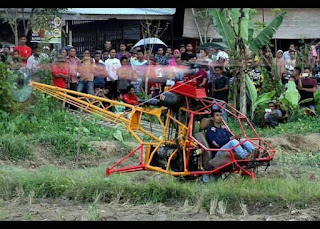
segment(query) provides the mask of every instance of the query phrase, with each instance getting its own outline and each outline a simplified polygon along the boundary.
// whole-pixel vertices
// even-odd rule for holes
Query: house
[[[287,50],[291,42],[298,46],[301,39],[304,39],[304,41],[309,42],[320,38],[320,27],[317,25],[320,20],[320,8],[281,8],[281,11],[286,11],[287,13],[281,25],[274,36],[270,43],[274,45],[273,49],[275,50],[280,49]],[[199,41],[199,37],[197,29],[192,12],[191,8],[185,8],[184,16],[183,31],[183,37]],[[257,14],[253,16],[253,22],[264,22],[269,23],[274,17],[274,13],[271,8],[254,8],[257,10]],[[208,31],[208,36],[218,40],[222,38],[218,32],[211,26]],[[203,28],[205,28],[202,23],[200,26],[202,29],[201,33],[203,34]],[[197,11],[204,8],[193,8]]]
[[[79,54],[83,52],[85,48],[93,51],[97,48],[102,48],[106,40],[110,40],[115,48],[118,48],[120,43],[124,42],[132,46],[142,38],[142,27],[141,23],[145,23],[148,20],[160,21],[162,29],[166,23],[169,23],[168,27],[161,38],[166,44],[171,45],[173,34],[173,16],[176,12],[176,8],[69,8],[62,16],[62,25],[65,33],[65,38],[62,42],[62,46],[68,44],[76,47]]]
[[[121,41],[133,45],[143,38],[142,31],[142,27],[141,23],[145,23],[147,20],[160,21],[162,29],[167,22],[168,26],[162,35],[161,38],[166,44],[171,46],[173,45],[174,29],[176,30],[174,23],[174,16],[176,12],[176,8],[68,8],[66,11],[62,12],[61,19],[62,29],[61,44],[58,45],[58,48],[67,45],[71,45],[75,47],[80,57],[85,48],[87,48],[93,52],[96,48],[102,48],[106,40],[111,40],[114,47],[118,48]],[[10,27],[7,23],[2,24],[0,21],[0,40],[6,41],[14,43],[14,37]],[[27,20],[32,8],[24,8],[25,14],[24,16]],[[20,22],[18,27],[19,35],[23,34],[23,27]],[[37,44],[30,43],[31,37],[31,33],[29,39],[29,46],[34,46]],[[18,10],[20,14],[19,13],[18,19],[22,18],[21,10]],[[5,8],[0,8],[0,14],[2,10]]]

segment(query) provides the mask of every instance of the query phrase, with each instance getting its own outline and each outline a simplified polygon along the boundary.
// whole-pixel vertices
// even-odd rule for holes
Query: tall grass
[[[229,205],[238,204],[240,200],[248,204],[263,203],[267,204],[272,203],[279,205],[284,205],[288,204],[299,205],[309,203],[320,200],[320,183],[310,181],[305,179],[293,180],[272,177],[265,179],[261,179],[253,180],[235,176],[223,181],[212,182],[206,185],[198,181],[187,183],[182,183],[177,179],[169,176],[165,176],[160,179],[150,180],[146,182],[140,182],[134,179],[129,175],[113,175],[106,180],[104,176],[104,167],[100,167],[83,170],[79,170],[59,169],[51,167],[46,167],[36,172],[14,167],[2,167],[0,170],[0,195],[4,198],[9,199],[22,194],[27,197],[31,192],[35,198],[56,198],[63,197],[73,200],[77,200],[87,202],[93,202],[99,195],[99,201],[108,202],[117,199],[121,202],[129,201],[136,204],[166,202],[172,204],[182,203],[187,199],[193,204],[201,201],[202,206],[209,209],[211,200],[218,199],[227,202]]]

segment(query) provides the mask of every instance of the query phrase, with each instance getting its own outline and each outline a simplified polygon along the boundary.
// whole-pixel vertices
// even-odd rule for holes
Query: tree
[[[193,16],[194,21],[196,26],[200,41],[200,44],[204,44],[210,42],[214,39],[213,36],[209,37],[209,32],[210,28],[213,28],[213,22],[211,17],[209,14],[209,8],[205,8],[197,11],[193,8],[191,8],[191,9]],[[200,24],[204,26],[202,26],[198,25]]]
[[[50,30],[51,23],[55,17],[60,16],[61,12],[68,8],[28,8],[28,10],[25,8],[4,8],[4,12],[0,14],[0,18],[2,18],[4,23],[8,23],[10,26],[15,38],[15,45],[18,45],[18,27],[20,23],[23,23],[24,34],[26,37],[31,29],[37,30],[42,29]]]
[[[230,9],[226,8],[223,9],[211,8],[209,12],[213,20],[214,26],[222,37],[223,41],[228,47],[230,51],[230,63],[234,62],[235,75],[239,75],[240,79],[240,112],[247,116],[246,83],[246,78],[245,78],[248,60],[259,52],[260,48],[266,45],[270,41],[282,22],[286,12],[283,12],[279,14],[254,37],[254,24],[252,20],[252,16],[256,11],[249,8],[234,8]]]
[[[145,21],[140,21],[140,23],[142,27],[142,33],[143,39],[148,38],[160,38],[164,33],[167,29],[169,25],[169,22],[165,22],[165,26],[163,28],[160,20],[156,21],[151,20],[147,20]],[[148,67],[146,76],[145,77],[145,97],[147,100],[148,90],[148,85],[150,68]],[[147,52],[147,61],[149,64],[150,58],[150,52],[151,51]],[[154,45],[154,44],[151,44],[149,47],[152,52]]]

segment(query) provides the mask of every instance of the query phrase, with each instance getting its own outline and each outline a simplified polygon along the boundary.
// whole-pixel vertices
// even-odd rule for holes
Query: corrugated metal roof
[[[66,13],[85,14],[106,15],[171,15],[175,14],[176,10],[176,8],[69,8]]]

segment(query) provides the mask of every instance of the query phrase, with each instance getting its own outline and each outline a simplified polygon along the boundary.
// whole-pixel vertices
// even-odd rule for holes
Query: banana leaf
[[[232,17],[232,21],[234,28],[235,33],[236,31],[236,36],[238,35],[239,27],[238,25],[240,16],[241,16],[240,13],[240,8],[232,8],[230,11],[231,19]]]
[[[294,81],[289,81],[287,86],[287,90],[284,93],[284,98],[287,99],[290,104],[294,107],[298,106],[300,98],[301,98],[299,91],[296,89],[296,85]]]
[[[272,98],[273,98],[276,93],[276,92],[274,89],[273,91],[266,93],[262,93],[264,94],[259,95],[255,103],[254,104],[254,108],[258,107],[257,106],[267,102],[270,102]]]
[[[252,41],[249,46],[250,50],[254,53],[256,53],[258,52],[260,48],[269,43],[269,42],[272,38],[281,24],[283,20],[286,13],[287,12],[282,12],[273,19]]]
[[[123,139],[122,132],[120,130],[116,130],[116,131],[117,132],[113,133],[113,137],[117,140],[119,141],[123,141]]]
[[[228,23],[228,19],[226,15],[226,11],[224,10],[220,11],[216,8],[211,8],[209,11],[209,15],[211,15],[213,20],[213,23],[215,28],[219,33],[222,37],[223,41],[228,47],[229,49],[234,50],[235,48],[235,40],[236,34],[235,34],[233,29]]]
[[[254,85],[254,84],[248,74],[245,74],[245,80],[247,92],[249,98],[252,104],[254,104],[256,102],[257,98],[258,94],[257,96],[257,91],[255,86]]]
[[[251,33],[251,31],[248,29],[252,29],[252,33],[253,33],[253,28],[254,27],[250,28],[250,21],[251,17],[250,14],[250,9],[248,8],[244,8],[243,11],[245,16],[241,19],[240,26],[240,37],[243,39],[244,43],[244,44],[248,45],[249,43],[249,33]]]
[[[305,99],[299,102],[299,104],[307,103],[313,100],[313,98],[308,98],[306,99]]]

